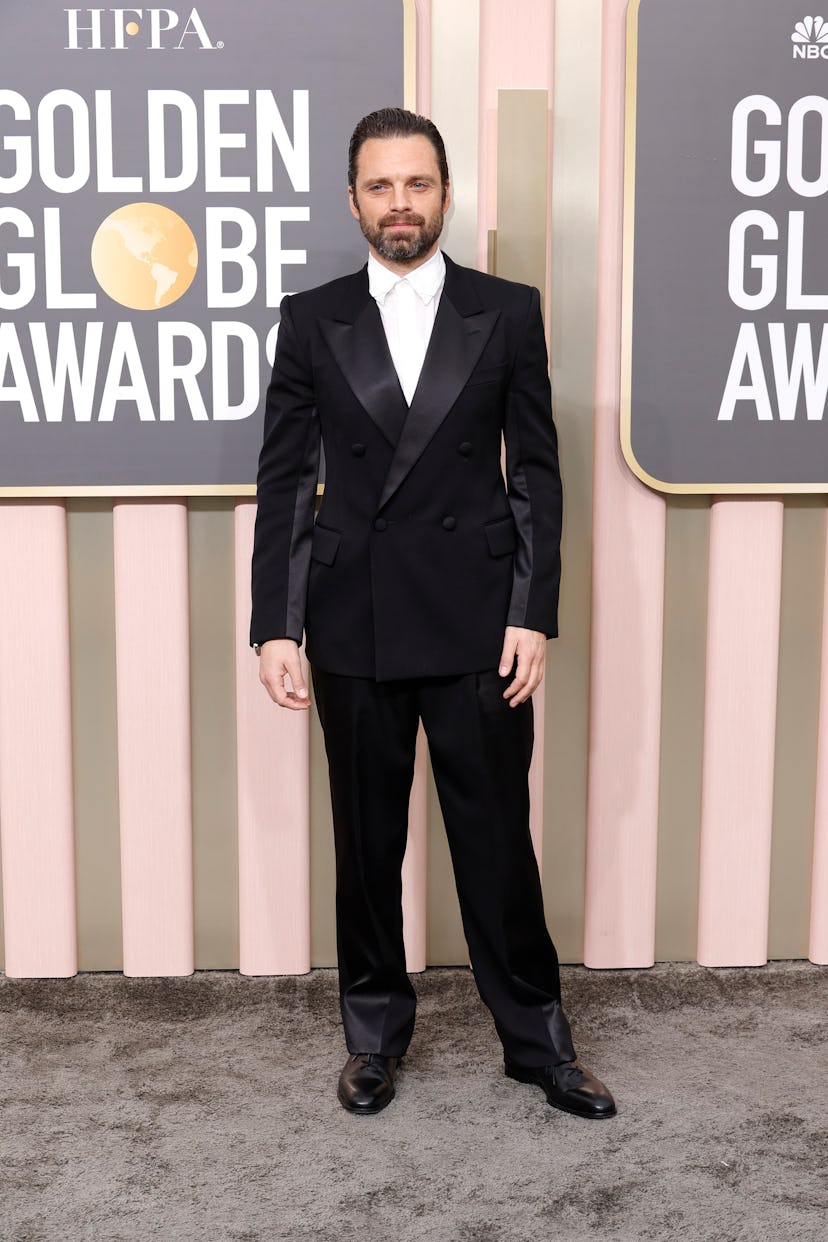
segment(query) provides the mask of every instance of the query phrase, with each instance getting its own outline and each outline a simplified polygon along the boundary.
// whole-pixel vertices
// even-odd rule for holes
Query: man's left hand
[[[529,698],[538,686],[543,676],[547,639],[544,633],[518,627],[510,626],[505,629],[504,643],[499,664],[499,672],[502,677],[508,676],[517,657],[516,675],[504,692],[503,697],[509,701],[509,707],[515,707]]]

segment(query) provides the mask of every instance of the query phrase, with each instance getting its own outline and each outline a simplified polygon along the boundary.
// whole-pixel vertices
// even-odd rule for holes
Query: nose
[[[408,212],[412,209],[411,196],[409,189],[405,183],[393,183],[391,197],[390,210],[394,212]]]

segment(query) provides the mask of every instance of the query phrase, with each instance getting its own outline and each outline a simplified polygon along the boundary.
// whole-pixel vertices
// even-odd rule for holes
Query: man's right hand
[[[260,649],[260,660],[259,677],[274,702],[292,710],[304,710],[310,706],[309,694],[303,675],[298,645],[291,639],[276,639],[265,642]],[[289,679],[291,690],[286,686],[286,679]]]

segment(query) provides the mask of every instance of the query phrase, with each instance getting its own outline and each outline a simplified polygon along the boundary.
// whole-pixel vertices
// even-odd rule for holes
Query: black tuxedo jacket
[[[408,409],[393,365],[377,305],[369,294],[367,269],[284,300],[272,379],[267,392],[253,560],[252,643],[288,636],[300,643],[305,632],[309,660],[326,671],[381,680],[468,673],[497,666],[507,623],[556,635],[560,572],[561,490],[545,343],[537,290],[454,265],[446,256],[446,279],[418,386]],[[313,522],[321,443],[324,448],[326,488],[317,519]],[[505,444],[505,480],[501,463],[502,440]]]

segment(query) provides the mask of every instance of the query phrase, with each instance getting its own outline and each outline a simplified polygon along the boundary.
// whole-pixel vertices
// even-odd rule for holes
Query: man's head
[[[399,270],[418,265],[434,252],[450,202],[449,176],[444,144],[436,127],[426,118],[398,108],[386,108],[370,114],[358,123],[351,138],[348,169],[350,208],[376,256]]]

